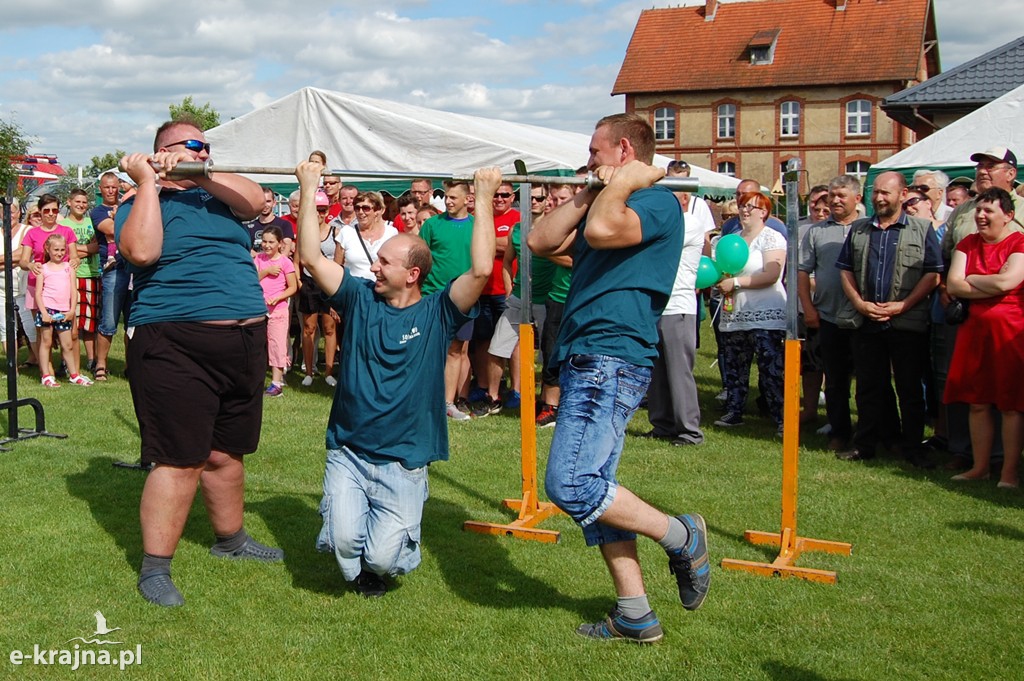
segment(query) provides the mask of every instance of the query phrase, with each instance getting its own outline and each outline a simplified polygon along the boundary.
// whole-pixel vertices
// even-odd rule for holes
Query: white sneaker
[[[335,379],[333,375],[329,375],[325,377],[325,381],[329,387],[335,387],[337,384],[337,380]]]
[[[471,416],[463,412],[452,403],[446,403],[446,414],[451,420],[460,421],[470,420]]]
[[[819,395],[818,406],[821,407],[825,407],[826,405],[826,399],[824,393],[825,392],[820,392]]]
[[[313,382],[313,377],[310,375],[306,375],[301,382],[302,387],[310,387]]]
[[[819,435],[829,435],[831,432],[831,425],[827,423],[819,429],[815,432]]]
[[[726,390],[722,390],[719,394],[716,395],[715,399],[720,402],[724,402],[728,399],[728,395]]]

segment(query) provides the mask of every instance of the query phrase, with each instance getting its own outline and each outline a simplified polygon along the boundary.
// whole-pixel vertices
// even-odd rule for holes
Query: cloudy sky
[[[167,117],[167,106],[191,95],[198,104],[209,102],[226,121],[308,85],[461,112],[589,133],[595,118],[624,109],[622,100],[609,95],[640,10],[654,6],[703,4],[703,0],[500,0],[488,2],[457,2],[453,0],[304,0],[300,4],[278,0],[32,0],[6,12],[0,30],[0,118],[16,122],[33,141],[32,152],[57,154],[63,163],[87,164],[91,157],[118,149],[145,149],[151,142],[153,128]],[[935,0],[943,69],[948,69],[1018,37],[1021,25],[1015,4],[994,0]]]

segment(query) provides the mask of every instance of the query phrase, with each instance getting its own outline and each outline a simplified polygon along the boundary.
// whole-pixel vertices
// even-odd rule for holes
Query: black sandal
[[[93,371],[94,381],[107,381],[107,369],[104,367],[98,367]]]

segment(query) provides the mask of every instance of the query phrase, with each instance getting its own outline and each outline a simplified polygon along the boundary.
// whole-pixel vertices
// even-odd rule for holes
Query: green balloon
[[[745,240],[739,234],[730,234],[720,238],[715,249],[715,262],[720,272],[731,274],[736,274],[742,271],[749,257],[749,248]]]
[[[706,289],[717,283],[722,276],[715,263],[709,256],[701,256],[698,266],[695,289]]]

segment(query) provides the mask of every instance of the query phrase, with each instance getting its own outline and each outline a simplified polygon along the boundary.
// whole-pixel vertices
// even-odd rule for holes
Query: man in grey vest
[[[925,401],[922,383],[927,363],[929,304],[928,295],[938,286],[942,263],[938,239],[929,221],[907,216],[902,206],[907,194],[906,180],[899,172],[886,172],[876,177],[872,197],[874,216],[856,221],[852,226],[837,261],[843,288],[853,307],[841,310],[836,320],[839,327],[856,329],[853,339],[858,425],[852,449],[837,456],[842,459],[854,461],[874,458],[878,444],[899,445],[904,456],[917,466],[928,467],[932,465],[921,448],[925,419]],[[895,415],[890,413],[891,405],[886,399],[891,381],[895,382],[901,425],[900,432],[894,432]]]

